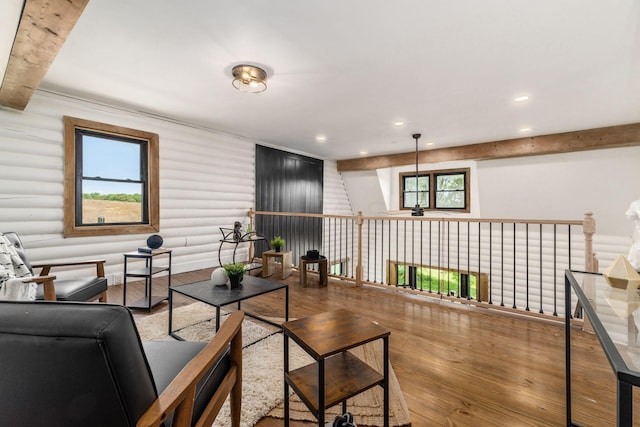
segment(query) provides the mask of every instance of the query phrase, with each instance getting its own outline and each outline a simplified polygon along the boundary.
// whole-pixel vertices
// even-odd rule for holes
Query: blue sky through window
[[[99,177],[103,178],[140,181],[140,144],[132,143],[84,135],[83,140],[83,177]],[[141,185],[137,183],[120,183],[83,180],[83,193],[91,193],[112,194],[116,193],[133,194],[142,194]]]

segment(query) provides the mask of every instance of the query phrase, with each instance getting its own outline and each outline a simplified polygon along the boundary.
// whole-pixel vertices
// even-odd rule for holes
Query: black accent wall
[[[312,213],[323,214],[323,175],[324,161],[318,159],[258,145],[256,145],[256,164],[255,168],[256,206],[257,211]],[[298,256],[306,254],[307,249],[317,249],[321,251],[322,231],[322,220],[318,218],[291,218],[280,216],[266,216],[258,215],[256,219],[256,231],[270,240],[276,235],[282,236],[286,241],[285,250],[293,250],[294,263],[297,263]],[[262,248],[256,247],[256,255],[260,256]]]

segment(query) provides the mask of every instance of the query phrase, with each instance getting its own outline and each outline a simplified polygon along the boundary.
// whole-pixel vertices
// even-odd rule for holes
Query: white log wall
[[[173,250],[173,273],[184,272],[218,265],[219,227],[232,227],[235,220],[246,224],[248,210],[254,207],[255,191],[255,144],[259,142],[219,132],[194,127],[121,109],[44,92],[38,90],[24,112],[0,108],[0,231],[14,231],[20,234],[31,261],[60,261],[101,258],[107,261],[105,269],[110,284],[121,283],[123,271],[123,253],[145,245],[147,235],[129,235],[63,238],[63,168],[64,162],[63,119],[65,115],[158,133],[160,138],[160,233],[164,239],[164,246]],[[324,211],[330,214],[352,214],[350,203],[341,177],[334,162],[325,160],[324,185]],[[53,270],[60,278],[89,272],[76,270],[67,271]],[[222,263],[230,260],[233,247],[225,247],[222,252]]]

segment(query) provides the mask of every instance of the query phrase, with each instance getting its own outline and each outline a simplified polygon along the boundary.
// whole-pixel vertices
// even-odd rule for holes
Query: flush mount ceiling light
[[[232,83],[235,88],[242,92],[251,93],[257,93],[264,92],[267,87],[266,82],[267,76],[264,70],[256,66],[241,64],[233,67],[232,72],[234,79]]]

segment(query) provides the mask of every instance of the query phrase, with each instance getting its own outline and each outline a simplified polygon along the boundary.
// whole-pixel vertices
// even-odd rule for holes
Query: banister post
[[[252,207],[251,209],[250,207],[248,214],[250,231],[255,231],[254,224],[255,216],[255,212]],[[249,245],[249,264],[253,263],[254,256],[255,252],[254,244],[252,241]]]
[[[362,284],[363,273],[362,254],[362,234],[363,218],[362,211],[358,211],[356,222],[358,227],[358,240],[357,247],[358,259],[356,267],[356,286],[361,288]]]
[[[593,236],[596,230],[596,225],[595,220],[592,212],[586,212],[583,221],[583,231],[585,238],[585,271],[590,272],[597,272],[597,260],[593,251]]]

